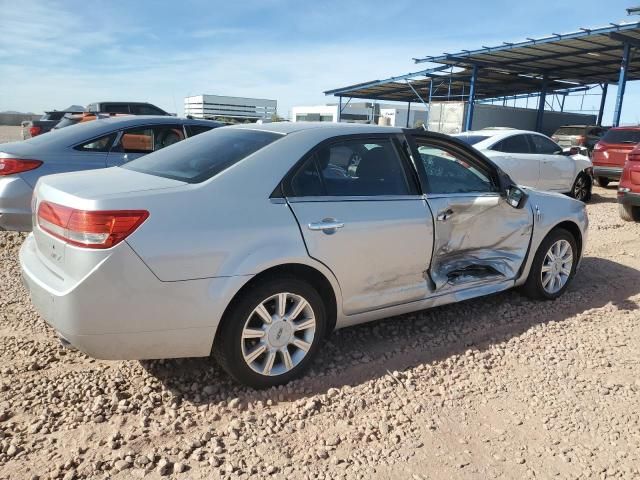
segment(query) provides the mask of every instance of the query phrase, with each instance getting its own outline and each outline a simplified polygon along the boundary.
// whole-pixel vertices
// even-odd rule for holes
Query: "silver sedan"
[[[257,388],[285,383],[305,370],[331,330],[519,287],[530,297],[553,300],[566,290],[575,273],[585,245],[588,221],[583,203],[564,196],[520,187],[482,154],[458,140],[439,134],[397,128],[338,124],[276,123],[220,128],[118,167],[96,172],[81,172],[44,177],[38,183],[34,198],[36,222],[20,253],[21,268],[35,306],[64,342],[98,358],[123,360],[213,355],[236,380]]]
[[[35,184],[41,176],[64,172],[103,168],[122,164],[194,135],[222,125],[218,122],[162,116],[127,116],[95,120],[59,130],[55,130],[28,140],[0,145],[0,230],[30,231],[32,226],[31,198]]]

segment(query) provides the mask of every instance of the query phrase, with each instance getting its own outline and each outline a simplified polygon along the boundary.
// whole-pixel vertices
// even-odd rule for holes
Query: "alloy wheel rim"
[[[577,180],[574,189],[574,198],[578,199],[579,200],[583,200],[585,197],[586,199],[587,187],[585,178],[581,176]]]
[[[541,278],[543,289],[550,294],[554,294],[561,290],[567,283],[571,274],[573,263],[573,252],[570,244],[566,239],[561,239],[552,244],[543,261],[541,272]]]
[[[261,302],[251,313],[246,320],[242,332],[241,345],[244,361],[254,372],[266,376],[276,376],[284,374],[296,367],[306,356],[312,345],[316,330],[316,321],[314,312],[309,302],[302,296],[287,292],[282,292],[271,296]]]

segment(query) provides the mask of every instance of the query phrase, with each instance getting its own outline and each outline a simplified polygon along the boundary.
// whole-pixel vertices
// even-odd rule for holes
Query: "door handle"
[[[313,222],[308,224],[308,228],[313,231],[322,231],[326,234],[333,234],[339,229],[344,227],[344,223],[332,218],[326,218],[319,222]]]
[[[446,221],[450,216],[454,214],[454,211],[449,208],[445,210],[438,213],[437,217],[436,217],[438,221]]]

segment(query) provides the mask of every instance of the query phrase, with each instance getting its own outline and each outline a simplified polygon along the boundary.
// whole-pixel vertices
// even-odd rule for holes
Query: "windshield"
[[[604,136],[601,140],[607,143],[627,143],[631,144],[640,143],[640,129],[610,129]]]
[[[561,127],[556,131],[554,135],[558,136],[562,135],[563,136],[577,136],[584,135],[585,131],[586,130],[582,127]]]
[[[122,168],[191,183],[200,183],[219,173],[280,138],[281,134],[263,131],[228,128],[222,127],[199,135],[127,163]]]
[[[473,145],[478,143],[489,138],[489,136],[475,135],[460,135],[455,138],[457,138],[470,145]]]

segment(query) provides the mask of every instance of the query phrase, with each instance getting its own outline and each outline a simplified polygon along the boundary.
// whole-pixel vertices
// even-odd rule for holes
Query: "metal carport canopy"
[[[576,32],[560,34],[514,43],[506,43],[502,45],[414,59],[416,63],[431,63],[439,66],[383,80],[376,80],[327,91],[326,95],[377,100],[412,102],[443,98],[450,100],[462,100],[469,97],[471,84],[475,81],[474,96],[471,100],[495,98],[532,93],[566,93],[586,85],[617,83],[624,85],[626,81],[640,79],[640,55],[632,55],[640,46],[640,22],[614,24],[591,29],[583,28]],[[616,113],[619,117],[622,96],[619,91]]]

